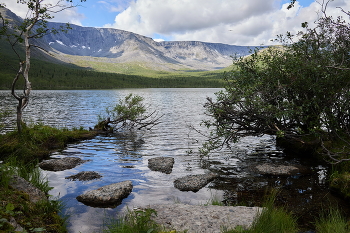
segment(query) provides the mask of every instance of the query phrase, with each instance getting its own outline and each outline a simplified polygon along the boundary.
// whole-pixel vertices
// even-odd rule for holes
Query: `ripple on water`
[[[205,204],[214,197],[227,203],[254,205],[259,205],[262,197],[267,187],[282,187],[282,193],[278,201],[282,203],[292,203],[296,210],[308,209],[311,213],[327,200],[333,200],[325,188],[326,167],[321,164],[308,163],[303,165],[312,167],[316,174],[299,177],[267,177],[254,174],[249,169],[250,165],[266,162],[281,162],[289,159],[280,148],[275,147],[275,138],[267,135],[260,137],[247,137],[243,139],[234,146],[232,151],[224,150],[219,153],[215,153],[208,158],[200,159],[197,152],[204,138],[189,127],[190,124],[199,129],[201,120],[206,119],[203,106],[207,97],[214,97],[214,93],[221,89],[140,89],[73,91],[32,91],[32,99],[24,114],[26,122],[41,122],[56,127],[92,127],[96,124],[99,115],[103,116],[106,108],[112,106],[129,93],[137,94],[143,96],[151,111],[155,109],[164,115],[162,123],[154,127],[151,131],[140,134],[118,134],[111,136],[101,136],[75,144],[69,144],[65,150],[53,153],[52,157],[59,158],[70,156],[76,156],[90,161],[70,170],[55,172],[42,171],[54,188],[49,194],[58,197],[65,202],[65,214],[70,215],[68,228],[70,233],[83,232],[88,233],[100,230],[106,216],[114,216],[128,207],[141,206],[152,204],[167,204],[177,202],[193,204]],[[131,179],[134,186],[133,192],[116,208],[94,208],[86,206],[76,200],[76,196],[88,191],[113,183]],[[193,174],[204,174],[208,169],[219,174],[220,178],[215,180],[197,192],[182,192],[174,188],[173,182],[178,178]],[[147,166],[148,159],[160,156],[167,156],[175,158],[175,162],[172,174],[166,174],[149,170]],[[95,171],[103,176],[98,180],[84,181],[72,181],[64,178],[82,171]],[[0,91],[1,109],[5,106],[15,106],[14,100],[7,91]],[[304,213],[298,213],[302,218],[314,221],[305,217]],[[293,159],[292,163],[301,163],[301,160]]]

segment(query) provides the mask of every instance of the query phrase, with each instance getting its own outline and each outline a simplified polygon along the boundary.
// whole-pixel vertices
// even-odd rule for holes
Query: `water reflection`
[[[145,206],[151,204],[171,204],[177,202],[196,204],[204,204],[215,197],[229,204],[259,205],[266,187],[282,187],[282,194],[278,201],[282,203],[292,203],[299,211],[307,209],[312,213],[314,205],[309,204],[316,200],[322,201],[328,192],[324,185],[326,174],[326,167],[303,159],[288,158],[281,148],[276,148],[274,137],[265,135],[261,137],[246,137],[236,144],[233,151],[223,151],[201,160],[198,155],[198,148],[204,140],[202,136],[194,132],[188,125],[192,125],[199,129],[199,123],[205,119],[203,105],[207,97],[214,97],[214,93],[220,89],[164,89],[91,90],[87,91],[33,91],[31,101],[24,115],[26,119],[32,122],[41,122],[56,127],[93,127],[96,123],[99,115],[103,115],[106,108],[114,105],[122,98],[131,93],[143,96],[151,111],[156,110],[163,114],[162,123],[156,126],[150,131],[141,132],[134,134],[120,134],[101,136],[75,144],[68,145],[66,149],[52,154],[54,158],[73,156],[91,160],[73,169],[56,172],[43,171],[54,188],[49,194],[64,200],[66,207],[64,212],[70,216],[68,228],[70,232],[98,232],[103,225],[103,220],[109,217],[113,217],[128,207]],[[131,179],[134,186],[132,193],[116,208],[95,208],[84,205],[76,200],[76,196],[90,190],[96,189],[102,186]],[[313,169],[313,173],[305,176],[279,177],[266,177],[255,174],[251,171],[251,166],[266,162],[293,163],[305,165]],[[173,187],[173,180],[191,174],[201,174],[209,170],[218,173],[220,177],[198,192],[182,192]],[[174,157],[175,161],[173,172],[168,174],[148,170],[148,159],[158,156],[167,156]],[[83,171],[95,171],[102,175],[101,179],[89,181],[73,181],[64,178]],[[0,106],[15,106],[14,100],[10,98],[8,92],[0,91],[0,98],[4,104]]]

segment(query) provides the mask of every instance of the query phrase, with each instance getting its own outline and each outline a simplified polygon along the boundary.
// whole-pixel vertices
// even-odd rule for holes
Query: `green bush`
[[[109,130],[118,129],[116,130],[125,129],[129,130],[140,129],[150,129],[154,126],[160,123],[159,119],[163,116],[158,116],[157,111],[147,113],[147,107],[143,103],[143,97],[137,95],[129,94],[125,98],[120,100],[118,104],[112,109],[107,109],[107,116],[105,116],[106,120],[100,119],[99,123],[95,127],[95,129],[100,130]]]
[[[208,99],[206,106],[207,114],[213,118],[203,123],[211,130],[210,140],[203,147],[209,151],[237,141],[241,136],[271,134],[291,140],[301,140],[303,136],[313,135],[322,141],[325,134],[327,135],[326,140],[330,138],[346,138],[341,135],[350,135],[350,108],[350,84],[349,80],[350,74],[350,41],[349,37],[350,31],[349,24],[341,18],[334,19],[324,13],[319,19],[314,28],[310,28],[306,22],[301,25],[305,28],[298,35],[294,36],[288,33],[278,39],[284,46],[273,46],[263,50],[256,49],[252,55],[246,58],[239,58],[235,60],[234,69],[225,73],[226,86],[225,90],[217,93],[216,100]],[[348,142],[346,150],[350,151]]]

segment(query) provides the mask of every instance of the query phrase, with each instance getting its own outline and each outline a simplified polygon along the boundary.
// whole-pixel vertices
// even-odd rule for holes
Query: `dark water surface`
[[[308,218],[324,206],[337,200],[330,194],[325,185],[327,171],[325,165],[296,158],[288,158],[281,148],[276,148],[274,137],[269,136],[244,138],[234,147],[235,151],[223,151],[203,160],[198,155],[198,148],[205,138],[187,126],[192,125],[201,131],[200,122],[206,118],[203,106],[207,97],[215,97],[214,93],[221,89],[187,89],[166,88],[160,89],[85,90],[75,91],[33,91],[31,101],[25,112],[26,122],[40,122],[57,127],[92,127],[97,123],[99,115],[103,116],[106,108],[114,105],[131,92],[144,97],[146,105],[150,105],[150,111],[155,110],[164,115],[161,119],[162,123],[154,127],[152,131],[101,136],[75,144],[68,145],[66,149],[52,154],[53,159],[68,156],[75,156],[91,160],[73,169],[57,172],[42,171],[54,188],[49,194],[64,201],[65,205],[64,214],[69,215],[68,232],[98,232],[102,229],[104,220],[114,217],[120,212],[130,208],[152,204],[172,204],[176,202],[195,204],[206,204],[209,200],[214,198],[229,204],[259,205],[266,187],[280,187],[282,191],[278,201],[292,207],[304,220],[303,224],[307,225]],[[115,208],[96,208],[87,206],[77,201],[76,196],[105,185],[130,179],[134,186],[132,193]],[[313,170],[312,175],[287,177],[265,177],[252,173],[250,166],[264,162],[295,163],[308,166]],[[191,174],[201,174],[209,170],[219,173],[221,177],[197,192],[181,192],[173,187],[173,180]],[[176,158],[172,174],[150,171],[147,166],[148,159],[158,156],[167,156]],[[103,175],[99,180],[87,181],[72,181],[64,178],[82,171],[95,171]],[[10,106],[15,107],[15,102],[8,92],[0,91],[1,107]]]

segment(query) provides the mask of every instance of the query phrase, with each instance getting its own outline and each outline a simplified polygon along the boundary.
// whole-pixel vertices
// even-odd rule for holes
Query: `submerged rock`
[[[79,201],[91,206],[106,207],[114,207],[120,204],[121,200],[125,198],[131,193],[133,186],[131,181],[125,181],[117,183],[116,183],[98,188],[99,189],[89,191],[83,194],[78,196],[76,199]]]
[[[74,168],[76,166],[86,162],[90,160],[83,160],[77,157],[64,157],[66,158],[57,159],[53,159],[45,160],[39,163],[39,167],[44,170],[55,171],[61,171]]]
[[[9,186],[14,189],[25,193],[28,194],[30,202],[36,203],[36,202],[44,200],[47,200],[47,198],[44,192],[37,188],[32,184],[23,178],[18,176],[14,176],[10,179]]]
[[[206,174],[190,175],[180,178],[176,179],[174,182],[174,187],[182,191],[191,191],[196,192],[198,191],[205,186],[210,182],[216,178],[218,177],[218,175],[214,173],[210,173]]]
[[[69,179],[75,181],[73,180],[86,181],[96,179],[98,179],[102,177],[100,174],[94,171],[83,171],[71,176],[65,177],[65,179]]]
[[[264,163],[266,164],[261,164],[254,167],[253,169],[258,173],[264,175],[265,175],[286,176],[309,173],[308,169],[305,167],[301,165],[284,165],[274,164]]]
[[[148,160],[148,166],[150,170],[155,171],[159,171],[168,174],[170,174],[172,171],[173,166],[174,162],[174,158],[170,157],[155,157],[157,158],[152,158]]]

